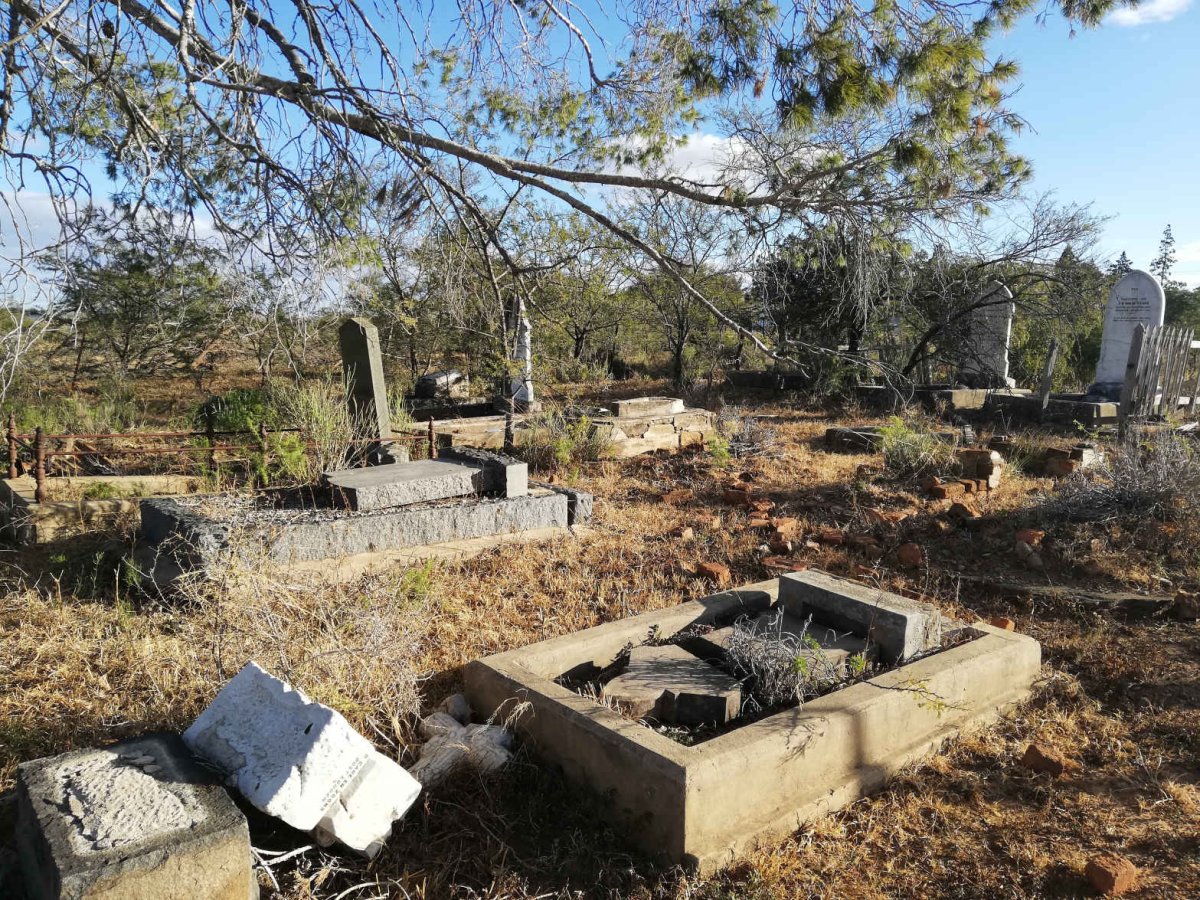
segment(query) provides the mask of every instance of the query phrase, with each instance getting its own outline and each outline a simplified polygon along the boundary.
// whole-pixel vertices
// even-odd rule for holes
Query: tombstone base
[[[1084,402],[1107,402],[1120,403],[1123,386],[1123,382],[1096,382],[1089,386],[1084,397]]]

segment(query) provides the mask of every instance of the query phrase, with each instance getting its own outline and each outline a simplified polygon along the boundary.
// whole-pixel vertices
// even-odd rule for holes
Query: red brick
[[[929,493],[936,499],[949,499],[962,494],[966,491],[960,482],[947,482],[933,486],[929,489]]]
[[[770,528],[771,524],[768,519],[760,517],[753,517],[748,520],[748,525],[750,528],[763,529]]]
[[[1035,529],[1020,529],[1015,534],[1015,541],[1026,544],[1033,547],[1039,546],[1042,540],[1045,536],[1045,532]]]
[[[689,489],[676,489],[662,495],[661,500],[665,503],[672,505],[679,505],[691,501],[694,496],[693,492]]]
[[[723,564],[712,562],[702,562],[696,565],[696,571],[699,576],[720,586],[725,586],[729,584],[731,580],[731,572],[729,568]]]
[[[820,532],[816,536],[817,543],[833,546],[839,546],[845,543],[845,536],[839,531],[828,530]]]
[[[779,538],[788,539],[796,538],[800,531],[800,523],[798,519],[790,517],[780,517],[772,520],[771,523],[774,528],[774,536]]]
[[[980,518],[981,514],[974,507],[970,502],[965,502],[957,501],[953,503],[948,512],[950,518],[961,521]]]
[[[960,479],[958,482],[966,493],[974,493],[976,489],[976,483],[974,479]]]
[[[900,545],[897,551],[897,559],[901,565],[911,568],[917,568],[921,566],[924,561],[924,554],[922,548],[917,544],[911,542]]]
[[[1105,853],[1091,858],[1085,869],[1085,876],[1094,889],[1107,896],[1116,896],[1127,893],[1137,887],[1138,869],[1130,860],[1113,853]]]
[[[994,617],[990,619],[989,624],[993,627],[1008,631],[1015,631],[1015,622],[1007,617]]]
[[[787,558],[779,556],[768,556],[763,559],[763,564],[768,568],[785,571],[804,571],[808,568],[807,564],[797,562]]]
[[[1069,475],[1076,471],[1080,465],[1079,461],[1054,457],[1047,460],[1044,467],[1044,471],[1047,476],[1054,477],[1064,477]]]
[[[1064,756],[1053,749],[1041,744],[1033,743],[1028,746],[1022,758],[1021,763],[1024,767],[1036,772],[1048,774],[1056,778],[1075,768],[1075,764]]]
[[[737,505],[749,507],[751,504],[751,495],[749,491],[737,488],[726,488],[723,492],[723,501],[732,505]]]

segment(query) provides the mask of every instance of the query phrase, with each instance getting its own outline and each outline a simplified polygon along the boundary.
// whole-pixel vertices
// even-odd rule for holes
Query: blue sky
[[[1043,25],[1029,18],[994,43],[994,49],[1020,62],[1022,88],[1010,104],[1030,122],[1031,130],[1016,139],[1016,149],[1033,162],[1035,191],[1053,190],[1061,201],[1092,203],[1095,213],[1110,217],[1097,251],[1114,256],[1125,249],[1136,267],[1147,268],[1166,224],[1172,224],[1179,259],[1173,276],[1194,286],[1200,285],[1200,86],[1200,3],[1193,8],[1191,0],[1145,0],[1138,9],[1117,12],[1096,30],[1078,30],[1073,38],[1062,18],[1052,17]]]

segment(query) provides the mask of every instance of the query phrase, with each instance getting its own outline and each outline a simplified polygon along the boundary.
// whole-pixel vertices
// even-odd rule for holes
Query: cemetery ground
[[[951,517],[952,500],[932,500],[916,478],[891,478],[875,453],[828,453],[821,441],[827,426],[884,422],[855,411],[745,405],[731,456],[702,450],[583,464],[553,477],[595,494],[597,511],[586,535],[542,545],[504,547],[467,561],[434,563],[334,586],[319,586],[243,564],[167,603],[148,598],[112,574],[124,538],[107,534],[5,554],[0,622],[0,792],[12,788],[17,762],[162,730],[181,731],[210,701],[218,688],[251,657],[342,713],[382,751],[410,766],[420,744],[415,719],[460,687],[463,667],[473,659],[713,593],[726,565],[732,586],[776,576],[785,560],[923,598],[961,620],[1005,618],[1042,644],[1043,670],[1032,697],[989,729],[965,735],[875,793],[706,878],[651,868],[598,812],[604,798],[589,796],[523,750],[497,775],[462,774],[420,798],[374,862],[310,848],[259,875],[263,896],[289,897],[934,897],[1087,896],[1084,865],[1100,852],[1120,853],[1139,867],[1138,897],[1200,897],[1200,626],[1185,617],[1200,586],[1200,527],[1194,517],[1086,524],[1042,517],[1038,510],[1055,485],[1012,461],[999,488],[978,498],[978,520]],[[769,516],[794,520],[791,550],[770,549],[756,510],[729,502],[735,481],[774,505]],[[267,862],[311,841],[249,810],[252,842]],[[1030,743],[1065,763],[1058,776],[1021,764]],[[1072,596],[1046,596],[994,586],[1000,582],[1072,585]],[[1014,550],[1017,531],[1034,529],[1040,566]],[[1162,598],[1162,602],[1105,601],[1113,591]],[[11,805],[0,805],[0,836],[10,828]]]

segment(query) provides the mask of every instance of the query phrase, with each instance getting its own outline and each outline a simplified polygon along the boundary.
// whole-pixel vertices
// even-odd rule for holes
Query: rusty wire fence
[[[32,475],[35,485],[35,501],[46,502],[48,479],[56,475],[105,474],[114,476],[132,473],[125,470],[148,458],[171,456],[186,459],[198,457],[198,466],[215,473],[221,467],[243,469],[248,476],[254,468],[248,454],[257,453],[259,467],[265,470],[278,449],[272,447],[271,436],[294,435],[301,439],[300,448],[307,452],[317,448],[316,442],[306,439],[302,429],[294,427],[270,428],[263,422],[254,430],[217,430],[210,419],[205,430],[90,433],[50,433],[40,427],[24,434],[18,430],[15,414],[9,413],[5,435],[7,444],[8,478],[15,479],[24,474]],[[437,437],[433,424],[431,420],[425,433],[393,433],[389,442],[408,444],[415,455],[423,450],[430,459],[437,456]],[[347,448],[381,443],[379,438],[346,439]],[[233,457],[221,458],[221,454],[238,454]],[[249,439],[238,443],[237,438]]]

